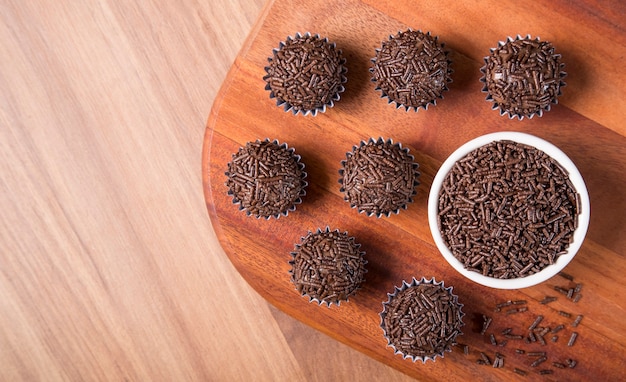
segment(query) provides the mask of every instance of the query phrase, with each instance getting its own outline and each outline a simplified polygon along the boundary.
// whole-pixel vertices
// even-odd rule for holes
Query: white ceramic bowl
[[[572,161],[556,146],[538,137],[524,133],[514,132],[498,132],[481,136],[466,143],[450,155],[442,165],[435,177],[430,191],[428,205],[428,214],[430,229],[435,242],[439,250],[451,266],[463,275],[473,281],[486,286],[499,289],[516,289],[528,287],[544,282],[562,270],[572,260],[582,244],[588,228],[590,215],[590,205],[588,192],[582,176]],[[567,249],[567,253],[558,257],[554,264],[547,266],[539,272],[525,277],[512,279],[501,279],[484,276],[478,272],[467,270],[459,260],[455,258],[446,245],[439,230],[437,222],[439,193],[444,179],[456,162],[472,151],[491,142],[501,140],[508,140],[532,146],[544,152],[558,162],[561,166],[567,170],[571,182],[580,197],[581,209],[578,218],[578,226],[573,235],[573,240]]]

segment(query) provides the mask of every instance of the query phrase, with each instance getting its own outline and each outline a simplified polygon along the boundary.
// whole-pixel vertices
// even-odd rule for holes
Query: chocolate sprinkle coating
[[[383,96],[396,103],[397,107],[404,106],[407,111],[412,108],[416,111],[420,108],[427,109],[429,104],[436,105],[436,98],[443,98],[442,93],[448,90],[447,83],[452,81],[450,76],[452,72],[446,51],[444,51],[444,45],[439,43],[437,38],[422,32],[409,29],[394,36],[390,36],[388,41],[383,42],[381,48],[376,50],[376,57],[372,59],[373,66],[370,70],[373,76],[372,81],[376,83],[376,90],[380,90]]]
[[[305,188],[308,184],[305,180],[304,164],[300,162],[300,156],[295,154],[294,148],[288,148],[287,144],[279,144],[277,140],[271,141],[267,139],[263,141],[249,142],[236,153],[232,155],[232,161],[228,163],[227,180],[228,194],[232,196],[234,205],[239,203],[239,210],[245,210],[247,215],[252,215],[258,218],[267,218],[285,216],[291,211],[295,210],[297,204],[301,203],[301,197],[305,195]]]
[[[549,111],[552,104],[557,104],[557,97],[561,95],[561,88],[566,84],[562,81],[566,74],[562,70],[564,66],[561,62],[561,56],[554,53],[555,49],[550,42],[518,36],[515,40],[508,38],[506,42],[500,42],[497,48],[492,48],[489,56],[485,58],[485,65],[481,70],[484,76],[481,80],[485,85],[483,89],[488,95],[486,99],[493,102],[493,109],[500,109],[500,115],[508,114],[511,119],[515,117],[521,120],[525,117],[531,118],[536,114],[541,117],[544,111]]]
[[[377,141],[370,139],[367,143],[362,141],[359,147],[354,146],[353,151],[346,154],[347,159],[341,162],[342,166],[339,182],[341,186],[340,191],[344,193],[344,199],[360,212],[365,212],[368,216],[375,215],[379,217],[383,215],[388,216],[392,213],[398,213],[401,208],[406,209],[408,203],[412,203],[419,177],[418,166],[408,149],[404,148],[399,144],[394,144],[391,139],[385,141],[380,137]]]
[[[438,213],[438,225],[446,244],[453,254],[467,269],[490,277],[506,279],[525,277],[538,272],[555,262],[560,255],[565,254],[578,223],[578,196],[565,171],[557,162],[542,151],[530,146],[511,141],[496,141],[474,150],[458,161],[446,176],[439,196]]]
[[[347,71],[341,50],[335,49],[335,44],[331,43],[325,38],[307,33],[303,36],[298,33],[295,38],[288,37],[286,42],[281,42],[279,48],[273,50],[273,57],[268,58],[269,66],[265,67],[267,74],[264,78],[266,85],[265,89],[270,91],[270,98],[277,98],[277,106],[284,106],[285,112],[290,110],[295,114],[301,112],[305,115],[310,114],[315,115],[319,111],[324,112],[327,107],[332,107],[336,101],[340,98],[339,94],[345,90],[343,85],[347,80],[345,75]]]
[[[388,294],[389,300],[383,304],[383,310],[381,314],[381,326],[388,341],[388,346],[393,347],[396,353],[402,354],[404,358],[410,357],[414,362],[418,359],[424,363],[427,359],[434,360],[438,356],[443,357],[445,351],[451,351],[451,346],[455,345],[457,336],[463,333],[460,328],[464,325],[462,319],[464,313],[456,295],[452,294],[452,287],[445,288],[443,282],[437,283],[434,279],[428,280],[423,278],[418,282],[414,277],[411,284],[403,283],[401,288],[396,287],[394,294]]]
[[[295,250],[292,254],[293,259],[289,262],[292,266],[290,274],[297,291],[320,304],[325,303],[329,306],[333,303],[340,305],[340,301],[347,301],[348,297],[354,294],[364,280],[365,268],[367,262],[364,258],[365,252],[359,251],[360,245],[355,243],[355,238],[349,237],[347,232],[340,233],[339,230],[330,231],[328,227],[323,231],[319,229],[314,233],[310,232],[295,246]]]

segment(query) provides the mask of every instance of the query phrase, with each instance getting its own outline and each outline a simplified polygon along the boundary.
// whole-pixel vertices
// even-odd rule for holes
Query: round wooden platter
[[[365,1],[319,2],[277,0],[269,3],[235,62],[213,106],[207,125],[202,158],[203,184],[208,211],[219,240],[233,264],[254,289],[275,306],[299,320],[403,372],[425,380],[475,379],[479,380],[528,379],[512,372],[517,367],[537,378],[539,370],[550,369],[555,373],[541,378],[575,380],[620,378],[626,353],[626,307],[621,297],[626,293],[624,284],[626,237],[622,235],[626,213],[623,191],[626,185],[626,129],[620,122],[626,111],[626,81],[617,62],[626,54],[626,32],[616,27],[624,17],[624,7],[616,3],[613,13],[603,13],[582,1],[577,9],[565,2],[553,2],[530,14],[513,0],[488,5],[478,2],[465,9],[453,1],[430,4],[426,10],[420,1],[400,9],[392,2]],[[433,178],[443,160],[462,143],[485,133],[505,130],[528,132],[556,144],[576,163],[587,184],[591,196],[592,218],[586,242],[565,271],[574,277],[574,283],[558,275],[539,286],[513,291],[493,290],[463,278],[446,263],[435,246],[427,224],[427,196]],[[568,85],[558,105],[540,119],[510,120],[492,109],[481,92],[480,67],[490,48],[510,35],[530,32],[554,43],[566,64]],[[464,306],[466,326],[458,341],[469,346],[468,356],[457,346],[442,359],[424,364],[404,360],[385,345],[379,314],[389,291],[414,277],[435,278],[454,288]],[[286,36],[309,31],[333,40],[347,59],[348,83],[339,103],[317,117],[287,114],[270,99],[262,79],[269,54]],[[374,90],[368,70],[374,51],[389,35],[409,27],[433,32],[447,45],[454,68],[453,84],[436,106],[416,113],[394,108]],[[286,217],[268,220],[245,216],[227,194],[225,172],[232,155],[247,142],[267,138],[285,142],[301,156],[310,182],[302,204]],[[391,138],[409,148],[420,167],[421,177],[414,202],[395,216],[377,218],[358,213],[344,201],[338,184],[340,163],[354,146],[371,137]],[[320,306],[299,295],[290,281],[290,252],[306,232],[327,227],[349,232],[366,252],[368,272],[361,290],[340,306]],[[543,326],[565,325],[556,342],[526,344],[519,340],[508,340],[506,346],[492,346],[488,335],[479,334],[484,314],[494,319],[489,331],[502,343],[501,330],[509,327],[523,336],[537,315],[544,315]],[[495,304],[508,300],[527,300],[528,311],[515,314],[494,311]],[[554,290],[555,285],[567,288],[581,282],[583,299],[576,303]],[[496,351],[506,356],[503,369],[475,363],[482,351],[493,360]],[[547,352],[548,360],[539,367],[531,367],[532,357],[516,354],[515,349]],[[570,358],[579,362],[575,368],[560,369],[552,365]],[[579,313],[585,317],[576,329],[570,324]],[[547,295],[559,298],[548,305],[538,303]],[[579,333],[574,346],[566,346],[573,331]],[[488,27],[484,25],[486,14],[495,15]],[[563,317],[559,311],[571,312],[572,318]],[[611,32],[611,40],[601,37]]]

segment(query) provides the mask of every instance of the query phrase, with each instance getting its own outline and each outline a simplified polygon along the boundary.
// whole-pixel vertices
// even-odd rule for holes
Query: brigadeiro
[[[425,363],[428,359],[433,361],[438,357],[443,357],[445,352],[452,351],[452,346],[456,344],[456,337],[462,334],[463,318],[464,314],[462,310],[463,304],[459,303],[458,297],[452,293],[452,287],[445,288],[443,281],[438,283],[434,278],[429,280],[422,278],[419,282],[414,277],[410,284],[403,280],[401,287],[395,287],[393,293],[387,293],[388,299],[383,305],[383,310],[380,314],[381,321],[380,325],[387,340],[387,346],[393,347],[395,354],[401,354],[404,359],[411,358],[414,362],[419,360]]]
[[[309,184],[305,180],[307,175],[304,169],[304,164],[300,162],[300,156],[295,154],[295,150],[288,147],[286,143],[280,144],[275,140],[266,139],[262,141],[249,142],[236,153],[232,155],[232,160],[228,164],[227,179],[228,195],[233,196],[233,204],[239,204],[239,209],[245,211],[247,215],[269,219],[273,217],[278,218],[282,215],[286,216],[288,212],[296,210],[296,205],[302,202],[301,198],[305,195],[305,187]]]
[[[340,95],[345,89],[344,85],[347,81],[345,61],[340,50],[326,38],[321,38],[318,34],[312,35],[308,32],[303,35],[297,33],[293,39],[290,35],[286,41],[280,43],[278,48],[273,50],[273,56],[268,58],[269,65],[265,69],[267,74],[263,78],[266,82],[265,89],[270,91],[270,98],[275,98],[278,106],[282,106],[285,111],[292,111],[294,115],[301,113],[305,115],[310,114],[314,116],[319,112],[325,112],[327,107],[331,107],[340,99]]]
[[[480,69],[483,74],[481,81],[485,83],[482,91],[487,93],[487,100],[493,102],[493,109],[500,109],[500,115],[507,115],[512,119],[517,118],[521,121],[524,117],[531,118],[535,115],[542,116],[544,111],[549,111],[552,104],[558,104],[557,97],[561,95],[561,88],[566,85],[563,80],[566,74],[563,70],[564,65],[561,61],[561,55],[555,53],[555,49],[549,41],[541,41],[538,37],[532,40],[529,34],[524,38],[518,35],[515,39],[508,37],[506,41],[499,42],[498,47],[490,49],[490,55],[484,59],[486,64]]]
[[[438,282],[433,278],[429,280],[423,278],[419,281],[413,278],[411,284],[404,281],[400,287],[395,287],[394,292],[388,294],[388,301],[383,303],[383,310],[380,314],[381,320],[381,327],[388,342],[388,346],[393,348],[396,354],[401,354],[404,359],[410,358],[414,362],[418,360],[424,363],[428,360],[435,360],[437,356],[444,357],[444,352],[450,352],[452,346],[456,344],[456,337],[462,334],[461,328],[464,324],[462,320],[464,314],[462,310],[463,304],[459,303],[457,296],[452,293],[452,287],[445,287],[443,282]]]
[[[443,98],[442,93],[448,90],[447,84],[451,82],[451,62],[448,58],[448,52],[444,50],[444,44],[438,42],[438,38],[428,33],[409,29],[389,37],[388,41],[383,42],[381,48],[376,50],[376,57],[372,59],[373,66],[370,70],[373,76],[372,81],[376,83],[376,89],[382,92],[381,98],[387,97],[389,103],[394,102],[397,108],[404,107],[407,112],[411,108],[416,111],[421,108],[427,109],[428,105],[436,105],[436,98]]]
[[[355,243],[355,238],[348,236],[347,232],[341,232],[337,229],[332,231],[328,227],[324,230],[319,229],[315,232],[309,232],[295,247],[295,251],[291,253],[294,258],[289,262],[292,267],[290,271],[292,281],[298,292],[321,305],[325,303],[329,306],[334,303],[339,306],[341,301],[347,301],[349,296],[354,294],[364,280],[365,268],[367,262],[364,258],[365,252],[360,251],[360,244]]]
[[[353,207],[369,216],[375,215],[377,217],[384,215],[389,217],[391,213],[398,213],[400,209],[406,209],[408,204],[412,202],[417,190],[419,173],[417,164],[407,148],[403,148],[401,144],[388,140],[370,138],[369,142],[361,141],[360,146],[354,146],[352,152],[346,153],[346,160],[341,162],[342,167],[339,172],[340,176],[339,182],[341,186],[340,191],[344,193],[344,199]]]

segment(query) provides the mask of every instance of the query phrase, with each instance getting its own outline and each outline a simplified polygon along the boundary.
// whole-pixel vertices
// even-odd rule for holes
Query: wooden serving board
[[[624,200],[626,155],[626,77],[622,66],[626,55],[626,6],[617,0],[601,8],[591,1],[555,1],[532,4],[510,0],[497,2],[469,1],[326,1],[276,0],[269,3],[236,60],[214,104],[208,122],[203,151],[203,180],[207,207],[216,233],[228,257],[250,285],[272,304],[301,321],[401,371],[424,380],[502,380],[507,379],[578,380],[619,380],[626,369],[626,287],[624,283],[626,271],[626,204]],[[427,222],[427,195],[435,173],[445,158],[464,142],[486,133],[505,130],[528,132],[556,144],[576,163],[587,184],[591,201],[591,223],[583,248],[565,270],[583,285],[581,300],[576,304],[554,290],[555,286],[569,287],[574,285],[559,275],[538,286],[515,291],[494,290],[466,280],[446,263],[434,245]],[[479,79],[483,58],[498,41],[517,34],[538,36],[553,43],[566,64],[567,84],[557,106],[541,118],[519,121],[500,116],[485,99]],[[466,326],[459,342],[469,345],[469,356],[457,347],[435,362],[414,363],[394,354],[383,337],[379,314],[388,293],[404,281],[424,276],[438,279],[453,287],[464,307]],[[264,67],[274,48],[289,35],[307,31],[325,36],[336,43],[347,59],[348,83],[339,103],[316,117],[295,116],[275,106],[264,86]],[[436,106],[416,113],[393,108],[375,91],[368,70],[375,50],[389,35],[410,28],[433,32],[450,49],[454,72],[450,90]],[[302,205],[286,217],[267,221],[245,216],[227,195],[224,172],[232,154],[247,142],[265,138],[276,139],[295,148],[305,164],[309,183]],[[409,148],[420,166],[421,175],[416,200],[397,215],[380,219],[356,213],[343,199],[338,183],[340,163],[353,146],[371,137],[391,138]],[[365,250],[369,268],[363,288],[340,307],[320,306],[299,295],[290,281],[290,252],[305,233],[327,226],[350,232]],[[554,344],[546,334],[547,346],[511,339],[506,346],[494,346],[480,333],[483,313],[494,318],[488,333],[494,333],[498,342],[504,339],[500,332],[508,326],[523,336],[537,315],[544,315],[543,326],[565,325]],[[508,315],[493,309],[499,301],[527,299],[528,312]],[[493,358],[496,350],[506,357],[503,369],[476,364],[480,351]],[[536,368],[529,366],[535,358],[516,354],[515,349],[547,352],[548,360]],[[552,365],[570,358],[578,362],[576,367],[562,370]],[[546,306],[538,303],[546,296],[557,296],[558,300]],[[576,329],[569,325],[579,313],[585,317]],[[574,346],[566,346],[573,330],[579,334]],[[515,367],[528,371],[526,378],[512,372]],[[553,375],[538,375],[543,368],[553,370]],[[559,310],[573,314],[570,319],[559,314]]]

